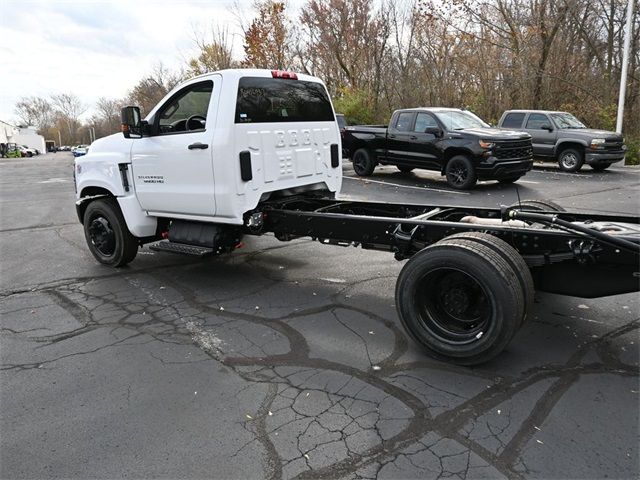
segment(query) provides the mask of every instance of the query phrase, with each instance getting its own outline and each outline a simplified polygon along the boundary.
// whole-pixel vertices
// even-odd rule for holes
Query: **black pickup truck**
[[[356,174],[363,176],[371,175],[378,164],[396,166],[402,172],[409,172],[416,168],[439,171],[446,176],[447,182],[456,189],[467,189],[473,187],[477,180],[497,180],[503,183],[515,182],[531,169],[533,162],[531,136],[526,133],[492,128],[471,112],[452,108],[414,108],[394,111],[388,126],[347,126],[343,135],[343,151],[352,162]]]

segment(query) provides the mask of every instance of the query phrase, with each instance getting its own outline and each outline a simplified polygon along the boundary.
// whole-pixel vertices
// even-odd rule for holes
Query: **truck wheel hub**
[[[89,229],[90,238],[92,243],[101,254],[106,255],[112,255],[115,250],[116,239],[115,234],[108,220],[103,217],[96,217],[91,223]]]

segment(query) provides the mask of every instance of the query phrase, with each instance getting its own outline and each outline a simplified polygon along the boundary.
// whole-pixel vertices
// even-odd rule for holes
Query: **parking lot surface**
[[[538,294],[531,317],[502,355],[478,368],[462,368],[430,360],[405,336],[394,309],[394,285],[402,264],[386,253],[325,246],[307,239],[282,244],[270,236],[245,238],[245,247],[229,255],[199,260],[142,249],[130,266],[115,270],[97,264],[88,250],[75,213],[71,155],[60,153],[25,159],[0,159],[0,326],[0,478],[368,478],[638,478],[638,398],[640,302],[637,293],[593,300]],[[486,181],[470,192],[453,191],[432,171],[401,175],[392,167],[379,168],[371,178],[358,178],[346,163],[342,198],[413,203],[492,206],[515,203],[518,197],[552,199],[569,210],[638,213],[639,169],[618,168],[602,173],[565,174],[553,168],[535,169],[513,187]]]

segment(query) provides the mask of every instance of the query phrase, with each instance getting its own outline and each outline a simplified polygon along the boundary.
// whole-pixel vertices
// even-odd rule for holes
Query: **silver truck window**
[[[326,90],[322,84],[315,82],[263,77],[242,77],[239,82],[236,107],[235,123],[305,122],[324,121],[336,122],[332,107]]]
[[[505,118],[501,126],[503,128],[522,128],[523,121],[526,113],[517,113],[508,113]]]
[[[545,125],[551,125],[550,121],[546,115],[538,113],[532,113],[529,117],[526,124],[526,129],[542,129],[541,127]]]

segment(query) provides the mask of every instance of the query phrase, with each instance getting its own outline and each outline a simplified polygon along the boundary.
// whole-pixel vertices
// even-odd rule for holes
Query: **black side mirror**
[[[428,127],[425,129],[425,133],[429,134],[433,134],[434,136],[439,137],[442,135],[442,132],[440,128],[438,127]]]
[[[547,131],[551,132],[553,131],[553,127],[549,124],[544,124],[539,127],[543,130],[547,130]]]
[[[134,136],[133,138],[138,138],[142,137],[142,124],[141,115],[139,107],[133,106],[128,106],[121,109],[121,124],[122,132],[125,138],[130,138]]]

